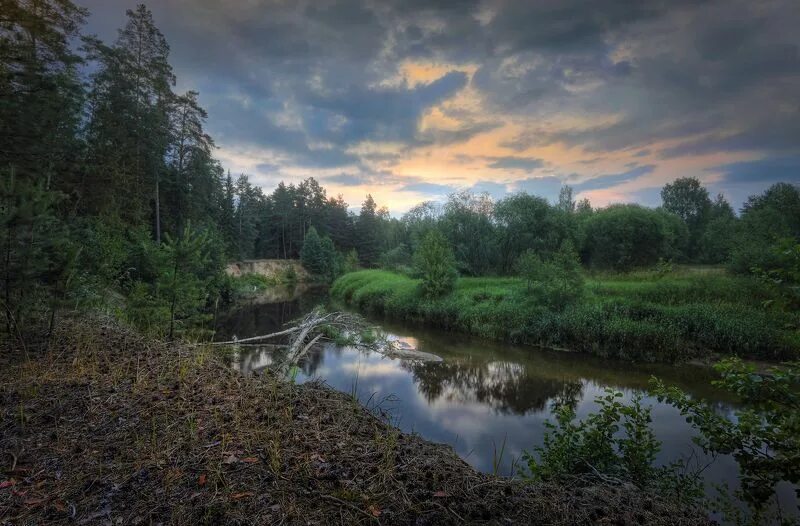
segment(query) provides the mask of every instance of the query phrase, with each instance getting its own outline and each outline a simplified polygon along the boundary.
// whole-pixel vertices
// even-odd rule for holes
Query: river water
[[[354,395],[366,406],[388,418],[403,431],[417,433],[430,440],[451,445],[462,458],[481,471],[509,476],[517,473],[523,452],[541,444],[547,420],[553,420],[553,407],[561,403],[573,403],[580,419],[597,409],[595,399],[610,388],[622,392],[626,401],[641,393],[645,405],[652,406],[652,427],[663,446],[656,460],[661,464],[689,458],[692,468],[704,467],[711,461],[692,442],[692,429],[674,408],[646,395],[649,378],[656,375],[669,385],[679,386],[691,395],[708,400],[723,414],[733,415],[735,401],[709,385],[715,374],[707,367],[691,365],[674,366],[634,364],[579,354],[500,343],[439,331],[373,319],[387,332],[407,341],[420,350],[440,356],[443,362],[413,362],[389,358],[381,354],[328,344],[312,352],[299,364],[295,382],[319,378],[334,388]],[[218,338],[242,338],[274,332],[326,300],[324,292],[300,289],[276,290],[253,301],[240,304],[220,318]],[[703,476],[709,495],[720,482],[737,488],[738,472],[734,459],[722,456],[703,469]],[[246,374],[257,372],[279,359],[270,348],[246,347],[234,359],[234,367]],[[795,494],[788,485],[780,488],[779,495],[785,508],[796,509]]]

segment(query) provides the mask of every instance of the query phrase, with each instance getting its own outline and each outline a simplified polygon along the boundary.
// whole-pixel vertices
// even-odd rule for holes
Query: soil
[[[265,374],[247,378],[232,370],[222,349],[157,342],[107,319],[92,318],[63,321],[46,351],[21,350],[9,344],[0,355],[0,524],[79,524],[83,525],[196,524],[706,524],[705,518],[698,511],[676,509],[671,503],[630,487],[565,484],[538,484],[477,473],[449,448],[397,430],[381,417],[379,408],[368,410],[346,395],[317,382],[298,385]]]
[[[271,279],[279,280],[285,276],[290,267],[293,271],[298,281],[306,281],[310,280],[311,276],[299,260],[283,259],[263,259],[259,260],[246,260],[227,264],[225,271],[229,275],[235,277],[239,277],[245,274],[257,274],[265,277]]]

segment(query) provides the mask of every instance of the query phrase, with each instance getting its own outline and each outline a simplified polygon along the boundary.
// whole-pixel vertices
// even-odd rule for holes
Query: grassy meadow
[[[560,348],[631,360],[672,362],[707,356],[716,353],[768,360],[782,360],[796,357],[800,348],[800,335],[797,330],[797,315],[783,306],[777,293],[770,287],[755,279],[729,275],[720,269],[704,267],[682,267],[665,275],[648,271],[620,274],[595,275],[587,279],[584,293],[578,301],[560,308],[549,307],[530,294],[522,279],[510,277],[461,277],[453,292],[441,298],[430,299],[420,293],[420,281],[398,273],[380,270],[366,270],[345,274],[334,283],[330,293],[334,299],[365,313],[430,325],[498,340]]]

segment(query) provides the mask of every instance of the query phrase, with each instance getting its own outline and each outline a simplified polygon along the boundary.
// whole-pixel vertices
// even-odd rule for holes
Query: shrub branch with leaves
[[[707,453],[732,455],[739,464],[741,487],[736,495],[749,504],[754,515],[762,514],[775,493],[775,486],[783,481],[798,485],[800,481],[800,361],[773,368],[764,373],[758,373],[754,367],[735,358],[722,361],[716,367],[722,377],[713,384],[738,395],[744,407],[732,419],[720,414],[707,402],[693,399],[678,388],[665,386],[660,380],[652,379],[653,390],[660,400],[675,405],[700,434],[695,440]]]
[[[569,405],[555,408],[556,422],[545,422],[546,429],[543,445],[534,448],[534,453],[525,452],[522,457],[527,465],[527,471],[522,471],[521,476],[539,481],[571,479],[589,484],[605,483],[618,484],[631,483],[640,488],[666,493],[688,505],[697,505],[702,495],[699,478],[691,473],[687,474],[683,462],[657,467],[654,462],[661,445],[651,428],[651,408],[643,406],[641,396],[635,396],[629,404],[622,403],[623,393],[607,389],[605,394],[595,399],[600,408],[583,420],[577,422],[574,408]]]
[[[559,250],[548,258],[542,258],[532,250],[526,251],[517,262],[517,273],[525,280],[527,287],[527,294],[533,296],[543,304],[556,308],[562,308],[573,303],[583,295],[584,289],[584,280],[578,256],[571,242],[565,241]]]

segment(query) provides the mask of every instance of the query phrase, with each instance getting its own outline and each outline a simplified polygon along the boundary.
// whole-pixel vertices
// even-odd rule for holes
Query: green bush
[[[400,245],[382,254],[379,259],[380,266],[384,269],[397,271],[409,268],[412,264],[412,254],[407,245],[401,243]]]
[[[422,279],[421,288],[423,294],[429,297],[440,297],[452,291],[458,276],[455,266],[455,260],[451,249],[443,235],[436,229],[427,234],[414,256],[415,267]]]
[[[229,290],[231,295],[235,297],[245,297],[250,296],[267,289],[273,286],[277,285],[277,280],[268,278],[262,275],[253,273],[248,273],[237,277],[229,277],[226,285]]]
[[[535,447],[533,454],[525,452],[522,457],[528,468],[519,472],[524,477],[539,481],[556,481],[584,484],[603,484],[613,481],[631,483],[642,489],[657,491],[663,495],[668,492],[670,497],[679,499],[683,504],[696,505],[702,496],[702,488],[696,479],[683,475],[680,463],[662,467],[655,467],[654,463],[661,446],[651,428],[651,409],[641,405],[641,396],[635,396],[630,404],[625,404],[620,401],[622,393],[606,389],[605,395],[595,398],[599,408],[582,421],[576,421],[575,409],[568,404],[555,408],[556,422],[545,422],[546,429],[543,445]]]
[[[770,513],[777,483],[786,482],[796,485],[800,482],[800,362],[787,363],[762,373],[737,359],[728,359],[715,366],[722,377],[713,384],[733,393],[739,398],[741,405],[734,418],[719,413],[716,407],[701,400],[694,399],[675,387],[667,387],[657,379],[652,380],[653,391],[660,401],[665,401],[675,406],[700,433],[696,440],[706,453],[732,455],[739,464],[741,487],[735,494],[749,505],[749,522],[740,509],[728,507],[733,516],[725,517],[738,523],[767,523],[779,519]]]
[[[333,243],[329,237],[320,237],[315,229],[312,225],[306,234],[301,252],[301,261],[303,265],[315,278],[330,282],[338,276],[343,265]],[[287,276],[287,281],[292,282],[296,281],[297,277],[295,276]],[[294,268],[290,267],[292,273],[294,273]]]
[[[576,414],[574,408],[567,406],[555,409],[556,423],[544,422],[548,431],[544,434],[543,445],[534,448],[535,454],[526,452],[522,458],[527,463],[528,473],[522,472],[535,480],[550,480],[573,475],[587,475],[591,477],[608,475],[642,484],[649,480],[653,473],[652,463],[660,448],[649,425],[651,421],[650,410],[642,407],[640,397],[635,398],[630,406],[623,405],[619,400],[624,394],[607,389],[605,395],[596,398],[599,409],[588,416],[585,420],[576,422]]]
[[[622,271],[654,265],[660,258],[673,259],[680,257],[683,251],[682,242],[688,238],[685,224],[678,217],[661,210],[655,210],[636,205],[613,205],[598,211],[587,220],[586,229],[586,240],[584,251],[589,265],[594,268]]]
[[[773,248],[785,240],[791,243],[800,243],[800,187],[786,183],[777,183],[760,195],[750,197],[743,207],[738,235],[733,250],[731,261],[731,269],[740,273],[761,273],[780,269],[784,263],[781,253]]]
[[[556,309],[561,309],[579,299],[583,295],[584,287],[584,281],[578,257],[571,244],[567,241],[562,246],[560,250],[545,260],[532,250],[526,251],[519,259],[516,265],[518,274],[526,281],[527,293],[537,299],[537,302]]]

